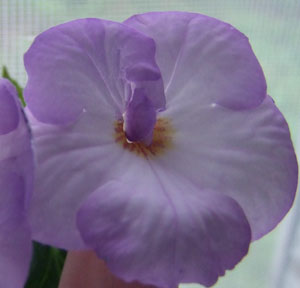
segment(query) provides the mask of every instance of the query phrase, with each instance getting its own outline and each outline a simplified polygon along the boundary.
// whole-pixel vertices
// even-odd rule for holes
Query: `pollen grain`
[[[144,158],[147,158],[159,156],[163,154],[172,147],[172,143],[174,132],[174,130],[169,119],[165,118],[158,118],[153,131],[153,136],[152,143],[148,146],[142,142],[129,142],[126,137],[125,133],[123,130],[123,121],[119,120],[115,122],[115,126],[114,133],[115,142],[121,145],[124,149]]]

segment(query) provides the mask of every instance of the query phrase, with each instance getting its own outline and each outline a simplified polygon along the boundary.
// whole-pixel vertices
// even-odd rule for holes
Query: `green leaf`
[[[66,255],[66,251],[57,249],[52,247],[33,242],[34,251],[32,260],[31,265],[29,277],[25,286],[25,288],[58,288],[59,281],[64,263]]]
[[[3,65],[2,72],[2,77],[8,79],[15,87],[18,93],[18,96],[22,103],[23,107],[27,106],[26,105],[25,101],[23,97],[23,90],[22,88],[15,79],[12,78],[9,73],[7,68],[4,66]]]

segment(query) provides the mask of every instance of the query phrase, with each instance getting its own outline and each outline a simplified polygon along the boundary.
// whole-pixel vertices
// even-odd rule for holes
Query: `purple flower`
[[[227,269],[231,269],[247,254],[250,242],[259,238],[274,228],[292,206],[297,183],[297,164],[287,124],[270,97],[266,95],[266,84],[262,70],[245,36],[230,25],[204,15],[176,12],[149,13],[132,17],[123,24],[96,19],[83,19],[56,26],[38,36],[25,56],[25,64],[29,78],[25,93],[34,139],[38,168],[30,214],[35,240],[67,249],[94,249],[100,258],[104,259],[113,273],[127,281],[136,280],[161,287],[174,287],[180,283],[197,282],[210,287]]]
[[[32,155],[30,135],[26,121],[18,99],[16,90],[8,80],[0,78],[0,287],[22,288],[24,284],[28,273],[32,250],[30,229],[26,217],[33,184],[33,159]]]

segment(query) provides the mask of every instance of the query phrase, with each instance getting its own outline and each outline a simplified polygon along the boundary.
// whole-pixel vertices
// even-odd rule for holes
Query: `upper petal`
[[[169,118],[173,125],[176,132],[174,139],[174,147],[165,157],[161,157],[156,161],[165,169],[172,170],[174,174],[182,175],[204,188],[222,192],[236,200],[244,210],[251,227],[253,240],[260,238],[274,228],[289,210],[293,202],[297,186],[298,172],[297,162],[290,136],[288,126],[280,112],[276,107],[272,99],[268,96],[260,106],[250,110],[234,111],[218,105],[209,105],[199,108],[196,101],[187,95],[186,99],[178,102],[160,115]]]
[[[134,16],[125,21],[125,24],[142,32],[154,39],[157,48],[156,59],[162,73],[168,106],[178,98],[182,99],[187,95],[199,98],[198,105],[204,105],[208,103],[215,103],[231,109],[244,109],[256,107],[262,102],[266,95],[266,84],[263,72],[253,52],[246,36],[230,25],[213,18],[195,13],[175,12],[153,12]]]
[[[100,258],[104,259],[112,272],[119,277],[129,282],[137,280],[145,284],[151,284],[157,287],[177,287],[179,283],[197,282],[207,286],[213,285],[217,280],[219,276],[224,275],[226,269],[232,269],[242,258],[247,252],[251,237],[249,225],[242,210],[236,202],[229,197],[210,191],[205,191],[180,177],[174,176],[156,167],[152,170],[145,162],[144,165],[131,165],[120,180],[110,181],[90,195],[80,208],[77,219],[79,228],[83,238],[88,245],[96,251]]]
[[[24,92],[26,101],[30,110],[40,122],[56,124],[69,124],[74,122],[83,111],[92,112],[98,112],[102,109],[109,110],[121,117],[128,97],[128,93],[132,93],[133,87],[144,87],[157,110],[164,107],[165,100],[160,72],[155,62],[155,45],[152,39],[122,24],[98,19],[82,19],[69,22],[52,28],[39,35],[25,55],[24,60],[29,79]],[[150,89],[147,82],[151,82]]]

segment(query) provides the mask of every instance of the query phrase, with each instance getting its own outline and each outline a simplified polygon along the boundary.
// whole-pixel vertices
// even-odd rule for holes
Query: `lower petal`
[[[158,287],[177,287],[179,283],[197,282],[206,286],[211,286],[216,282],[219,276],[224,275],[226,269],[232,269],[247,253],[251,237],[249,225],[243,211],[236,202],[229,197],[210,191],[203,191],[192,184],[161,170],[157,170],[153,173],[151,168],[147,171],[144,167],[138,166],[125,175],[122,182],[114,181],[109,182],[89,196],[80,209],[77,218],[78,227],[85,242],[96,251],[99,257],[105,260],[111,271],[117,276],[129,282],[136,280],[146,284],[151,284]],[[159,176],[154,175],[158,172]]]

